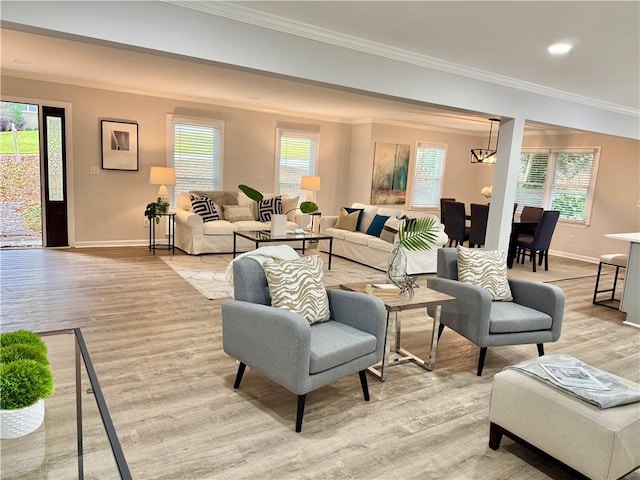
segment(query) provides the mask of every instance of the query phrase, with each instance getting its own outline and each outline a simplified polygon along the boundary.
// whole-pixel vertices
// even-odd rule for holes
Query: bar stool
[[[619,305],[620,300],[615,298],[615,294],[619,272],[620,268],[626,268],[628,260],[628,254],[605,254],[600,256],[600,260],[592,303],[595,304],[605,306],[611,308],[618,309],[617,305],[610,305],[615,302]],[[599,286],[601,271],[603,265],[609,265],[615,267],[615,275],[612,288],[599,290]],[[603,293],[605,292],[611,292],[611,297],[607,299],[601,300],[596,299],[598,293]]]

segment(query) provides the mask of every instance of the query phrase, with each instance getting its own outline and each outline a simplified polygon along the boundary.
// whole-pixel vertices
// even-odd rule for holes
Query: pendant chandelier
[[[471,149],[471,163],[495,164],[496,162],[497,147],[499,135],[499,129],[497,133],[496,140],[495,149],[491,149],[491,139],[493,126],[494,122],[500,122],[500,119],[490,118],[490,129],[487,147],[486,149],[480,148],[475,149]]]

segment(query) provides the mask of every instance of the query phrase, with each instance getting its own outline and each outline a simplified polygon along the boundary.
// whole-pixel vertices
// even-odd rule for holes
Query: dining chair
[[[455,201],[455,198],[441,198],[440,201],[440,218],[441,224],[445,225],[445,218],[444,203],[447,202],[451,201]]]
[[[560,215],[560,211],[554,210],[547,210],[542,213],[533,237],[526,236],[519,236],[516,245],[518,254],[522,259],[521,263],[524,263],[524,259],[528,252],[533,265],[533,272],[536,272],[536,265],[542,265],[543,258],[545,263],[545,271],[548,270],[548,252],[551,240]],[[539,255],[537,263],[536,256]]]
[[[520,222],[525,223],[538,223],[542,214],[544,209],[540,207],[524,206],[520,215]],[[532,237],[535,232],[535,227],[523,227],[521,228],[521,232],[520,236],[528,236]]]
[[[470,229],[466,225],[466,221],[465,204],[461,202],[449,201],[444,202],[445,222],[445,232],[449,237],[449,246],[456,246],[463,243],[469,239]]]
[[[473,248],[477,246],[477,247],[485,246],[485,241],[489,210],[489,205],[477,204],[470,204],[471,218],[471,224],[469,234],[469,247]]]

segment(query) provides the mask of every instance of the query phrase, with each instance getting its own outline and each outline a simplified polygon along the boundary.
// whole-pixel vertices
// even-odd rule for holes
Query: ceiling
[[[307,1],[285,2],[199,2],[177,2],[177,4],[281,30],[295,30],[298,34],[334,37],[357,48],[363,46],[401,50],[461,71],[467,70],[538,85],[609,106],[638,110],[640,91],[640,2],[444,2],[325,2]],[[1,66],[3,74],[134,93],[145,94],[344,122],[383,121],[486,134],[488,116],[482,113],[464,112],[305,82],[152,52],[89,43],[85,40],[40,35],[1,28]],[[546,51],[547,46],[556,41],[571,41],[574,49],[564,58],[551,57]],[[527,123],[527,130],[541,130],[549,127]]]

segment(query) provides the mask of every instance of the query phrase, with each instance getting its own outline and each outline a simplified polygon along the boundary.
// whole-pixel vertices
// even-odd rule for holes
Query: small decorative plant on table
[[[144,214],[149,220],[150,222],[155,219],[156,224],[159,224],[160,220],[159,214],[167,213],[170,204],[163,199],[162,197],[158,197],[156,202],[152,202],[147,205]]]
[[[40,426],[44,419],[44,399],[50,396],[54,390],[52,373],[48,361],[46,345],[38,335],[32,332],[24,330],[0,334],[0,438],[16,438],[32,432]]]
[[[414,219],[406,219],[399,226],[397,234],[396,243],[390,254],[387,275],[390,281],[401,289],[401,293],[407,292],[409,296],[413,296],[416,283],[415,276],[408,275],[406,271],[406,255],[405,250],[416,251],[422,251],[431,249],[437,238],[439,230],[436,224],[436,219],[432,217],[421,217]]]

